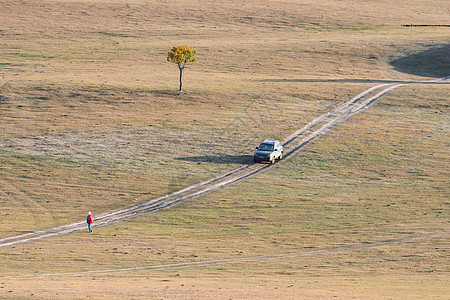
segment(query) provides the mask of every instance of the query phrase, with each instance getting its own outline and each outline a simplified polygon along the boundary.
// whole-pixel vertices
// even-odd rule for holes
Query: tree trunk
[[[179,68],[180,72],[180,76],[179,80],[180,80],[179,90],[181,93],[182,89],[182,76],[183,68]]]

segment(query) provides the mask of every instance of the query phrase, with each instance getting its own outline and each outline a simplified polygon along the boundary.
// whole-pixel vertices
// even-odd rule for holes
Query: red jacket
[[[94,222],[93,221],[92,215],[88,215],[86,221],[87,219],[87,223],[89,224]]]

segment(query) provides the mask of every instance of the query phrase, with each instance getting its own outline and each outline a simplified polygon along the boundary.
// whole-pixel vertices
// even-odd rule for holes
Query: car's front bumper
[[[254,156],[254,161],[257,162],[270,162],[270,156]]]

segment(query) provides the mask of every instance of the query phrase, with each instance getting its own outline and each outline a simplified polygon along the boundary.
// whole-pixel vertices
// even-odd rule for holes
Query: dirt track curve
[[[421,81],[398,83],[395,82],[378,85],[367,90],[348,101],[340,103],[334,110],[320,116],[284,140],[283,144],[285,151],[283,160],[292,158],[299,150],[307,144],[328,131],[335,125],[340,123],[367,108],[378,99],[388,93],[402,86],[414,84],[426,83],[431,84],[435,83],[446,84],[450,83],[448,77],[431,81]],[[163,209],[171,207],[182,202],[235,183],[272,168],[275,165],[257,164],[249,164],[240,166],[214,178],[189,187],[169,195],[155,199],[142,204],[113,211],[104,213],[96,216],[95,227],[104,226]],[[76,232],[81,230],[85,230],[85,221],[78,222],[31,233],[0,239],[0,247],[5,247],[14,245]]]
[[[351,252],[373,248],[387,246],[391,246],[399,244],[411,243],[429,239],[440,238],[448,236],[450,232],[439,232],[437,233],[429,234],[407,238],[360,244],[351,246],[344,246],[306,251],[285,253],[270,255],[263,255],[244,257],[239,257],[224,259],[185,262],[179,263],[155,265],[115,269],[92,270],[75,272],[55,273],[31,274],[6,276],[0,277],[0,279],[32,278],[39,277],[62,277],[112,273],[133,271],[146,270],[153,271],[162,270],[179,269],[220,265],[242,263],[249,262],[262,261],[314,256],[326,254]]]

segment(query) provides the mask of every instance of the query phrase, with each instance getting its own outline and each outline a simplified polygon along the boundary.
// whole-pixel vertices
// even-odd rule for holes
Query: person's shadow
[[[253,162],[253,156],[249,155],[226,155],[224,156],[201,156],[183,157],[175,158],[178,160],[194,162],[201,163],[205,163],[228,164],[252,164]]]

